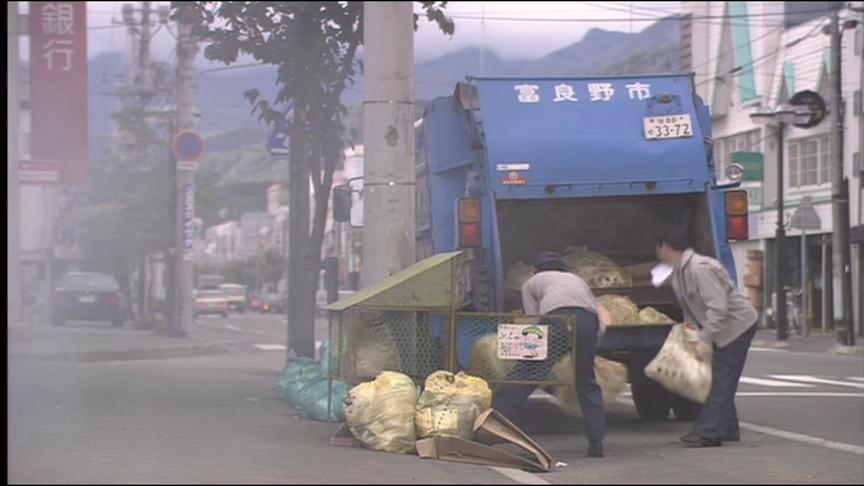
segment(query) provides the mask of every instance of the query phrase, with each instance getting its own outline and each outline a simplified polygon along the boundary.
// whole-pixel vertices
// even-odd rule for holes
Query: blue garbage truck
[[[662,225],[673,223],[686,227],[694,250],[718,258],[735,280],[735,269],[729,241],[748,239],[747,194],[732,183],[719,184],[712,155],[710,110],[696,94],[691,74],[608,77],[557,77],[543,78],[477,77],[458,83],[452,95],[431,101],[415,125],[417,260],[439,253],[463,249],[463,309],[480,312],[511,312],[522,307],[518,294],[505,286],[506,272],[517,264],[529,265],[537,251],[563,251],[569,247],[586,247],[623,266],[655,263],[654,234]],[[600,355],[627,365],[634,404],[641,419],[666,420],[672,410],[679,420],[693,420],[700,406],[667,391],[644,375],[644,367],[658,352],[672,325],[629,324],[610,326],[598,345]],[[651,306],[679,322],[682,316],[671,289],[634,281],[625,286],[601,286],[593,291],[599,296],[608,293],[627,296],[641,308]]]

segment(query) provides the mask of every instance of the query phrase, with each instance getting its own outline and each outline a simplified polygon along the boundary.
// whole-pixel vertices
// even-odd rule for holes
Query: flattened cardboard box
[[[509,467],[516,467],[528,471],[547,472],[551,469],[552,458],[545,450],[497,411],[490,409],[479,416],[474,426],[476,442],[457,438],[437,437],[419,440],[416,445],[420,458],[430,458],[463,463]],[[491,447],[495,443],[511,443],[531,454],[533,458],[514,454],[499,448]]]

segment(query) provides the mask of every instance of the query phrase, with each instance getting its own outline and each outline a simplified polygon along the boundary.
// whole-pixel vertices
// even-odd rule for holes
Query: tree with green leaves
[[[250,55],[259,62],[278,66],[276,83],[279,89],[274,100],[261,99],[259,91],[251,88],[245,93],[260,121],[270,124],[285,122],[289,128],[289,208],[289,332],[294,350],[301,356],[314,357],[314,337],[315,294],[321,265],[321,249],[334,171],[342,159],[345,140],[343,117],[348,111],[341,101],[342,93],[352,84],[358,68],[363,69],[356,55],[363,42],[363,2],[346,1],[314,2],[175,2],[174,18],[195,25],[193,34],[207,41],[204,57],[231,65],[242,55]],[[454,33],[454,23],[442,12],[448,2],[419,2],[427,20],[436,24],[447,35]],[[314,192],[314,214],[310,225],[309,191],[310,179]],[[421,15],[414,14],[415,31]]]
[[[79,238],[79,245],[87,266],[91,269],[114,275],[127,297],[133,301],[130,279],[137,267],[138,273],[138,317],[149,318],[144,288],[147,256],[165,252],[172,244],[172,223],[175,219],[174,206],[171,190],[174,184],[169,147],[172,135],[171,112],[159,111],[153,108],[167,105],[174,101],[173,85],[166,65],[152,64],[155,82],[152,86],[130,83],[118,88],[121,109],[111,115],[116,127],[103,156],[91,164],[90,180],[83,190],[83,203],[74,220]],[[196,196],[196,213],[215,218],[215,190],[211,178],[199,175]]]

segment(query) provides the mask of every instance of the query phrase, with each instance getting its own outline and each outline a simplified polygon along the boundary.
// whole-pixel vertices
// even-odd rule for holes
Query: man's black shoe
[[[596,458],[600,458],[604,457],[604,452],[602,442],[598,440],[590,440],[589,442],[587,454],[588,457]]]
[[[717,447],[722,446],[722,441],[719,439],[711,439],[703,437],[697,434],[691,432],[681,437],[680,440],[683,443],[688,447]]]

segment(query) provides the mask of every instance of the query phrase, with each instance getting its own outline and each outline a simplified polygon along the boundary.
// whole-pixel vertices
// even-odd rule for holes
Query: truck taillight
[[[748,200],[746,191],[728,191],[725,195],[726,225],[727,241],[742,241],[749,239],[748,210]]]
[[[472,248],[482,246],[481,227],[481,206],[479,198],[460,198],[457,202],[457,212],[459,231],[459,246],[462,248]]]
[[[469,248],[478,247],[482,244],[480,223],[460,223],[459,228],[460,229],[459,238],[461,248]]]
[[[727,240],[732,241],[746,241],[749,237],[749,232],[747,216],[732,216],[727,218]]]
[[[460,223],[479,223],[481,218],[481,209],[480,200],[476,198],[462,198],[458,200],[458,218]]]

